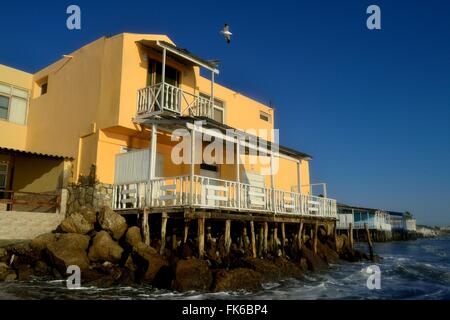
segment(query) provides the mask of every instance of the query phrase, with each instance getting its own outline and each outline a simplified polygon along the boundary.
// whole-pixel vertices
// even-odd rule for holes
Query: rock
[[[344,247],[344,246],[347,241],[347,236],[345,235],[338,235],[336,238],[336,250],[339,254],[341,252]]]
[[[240,267],[249,268],[261,274],[264,281],[274,281],[279,279],[282,275],[279,268],[272,262],[268,260],[264,259],[247,257],[239,260]]]
[[[191,259],[187,260],[181,260],[177,263],[175,275],[176,275],[176,282],[175,286],[177,290],[182,292],[187,291],[195,290],[196,291],[208,291],[212,284],[212,274],[210,270],[206,261],[197,259]]]
[[[323,259],[329,264],[334,264],[339,262],[339,255],[326,244],[323,244],[320,242],[317,243],[317,248],[319,256]]]
[[[47,251],[50,257],[52,264],[56,267],[60,274],[66,275],[67,267],[71,265],[77,265],[81,270],[85,270],[89,268],[89,260],[86,254],[86,249],[89,242],[89,237],[76,234],[68,234],[61,237],[58,240],[47,245]]]
[[[0,248],[0,262],[6,262],[8,259],[8,253],[6,249],[4,248]]]
[[[303,246],[301,250],[302,258],[303,256],[306,260],[308,265],[308,269],[314,272],[318,271],[325,270],[328,266],[319,256],[305,246]]]
[[[279,257],[274,260],[274,264],[279,268],[279,271],[282,277],[286,278],[288,277],[295,278],[299,278],[303,276],[303,272],[301,268],[292,262],[283,257]]]
[[[108,207],[104,206],[101,210],[98,217],[98,221],[101,227],[105,230],[109,232],[114,239],[119,240],[126,231],[128,226],[127,225],[125,218],[118,214]]]
[[[57,240],[57,234],[53,233],[46,233],[38,236],[31,241],[30,246],[31,248],[40,252],[47,249],[47,245]]]
[[[97,220],[97,214],[95,210],[91,207],[86,206],[82,206],[78,211],[85,219],[87,221],[92,224],[95,224]]]
[[[107,261],[115,263],[119,261],[122,256],[123,250],[111,237],[106,231],[100,231],[94,236],[93,243],[89,250],[88,256],[91,261],[95,262],[99,262]]]
[[[27,264],[32,265],[37,261],[41,259],[41,252],[36,250],[32,249],[29,242],[22,242],[24,243],[15,244],[7,248],[8,253],[11,257],[10,261],[7,261],[13,268],[17,268],[20,264]]]
[[[135,252],[145,259],[148,260],[147,258],[151,255],[153,254],[157,254],[157,250],[150,246],[149,246],[142,242],[139,242],[133,249],[134,253]]]
[[[166,265],[163,265],[155,275],[152,284],[152,286],[160,289],[171,289],[172,287],[173,282],[175,278],[175,273],[171,267]]]
[[[37,276],[45,276],[50,275],[52,270],[51,269],[44,261],[37,261],[35,265],[34,266],[34,271],[33,273]]]
[[[133,260],[136,264],[136,269],[138,269],[138,278],[142,281],[148,282],[152,283],[160,270],[164,266],[169,266],[168,261],[158,254],[155,249],[141,242],[133,248]]]
[[[304,272],[308,271],[308,264],[306,258],[300,258],[299,264],[301,269],[302,269],[303,273]]]
[[[214,291],[233,291],[241,289],[252,292],[257,292],[263,290],[261,285],[263,278],[261,274],[253,270],[246,268],[238,268],[227,271],[225,270],[221,270],[216,274],[216,278],[214,287]]]
[[[69,233],[86,234],[90,232],[90,231],[94,229],[94,225],[85,219],[81,213],[77,212],[76,212],[72,214],[67,218],[62,221],[59,227],[63,232]]]
[[[17,274],[13,271],[12,271],[5,277],[4,281],[7,282],[9,282],[17,280]]]
[[[0,281],[5,281],[5,280],[9,273],[11,273],[11,270],[6,263],[2,262],[0,262]]]
[[[20,265],[17,270],[18,278],[19,281],[28,281],[31,277],[33,273],[30,265]]]
[[[125,238],[126,243],[130,245],[132,247],[136,246],[141,243],[142,243],[142,238],[141,234],[140,229],[139,227],[134,226],[129,228],[128,227]]]

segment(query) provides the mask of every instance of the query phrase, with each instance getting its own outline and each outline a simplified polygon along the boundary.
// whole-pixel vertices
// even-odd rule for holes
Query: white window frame
[[[1,85],[6,86],[10,88],[10,90],[9,94],[7,93],[0,92],[0,96],[3,96],[9,99],[8,103],[7,118],[5,119],[0,117],[0,121],[5,121],[17,124],[18,125],[26,125],[27,123],[28,114],[29,108],[30,94],[30,90],[9,84],[10,83],[0,82]],[[11,121],[10,122],[11,107],[13,98],[18,99],[25,100],[26,104],[24,123],[18,123]],[[24,91],[27,93],[27,97],[25,98],[14,94],[14,89],[22,91]]]
[[[222,123],[224,124],[226,123],[225,118],[226,120],[226,111],[225,103],[224,101],[215,97],[214,99],[213,110],[213,111],[217,109],[218,110],[222,111]],[[206,99],[210,99],[210,95],[205,93],[200,93],[200,96]],[[223,106],[219,106],[215,103],[219,103]],[[214,118],[212,119],[215,120]],[[214,116],[214,112],[213,115]]]
[[[8,175],[8,162],[0,162],[0,166],[1,165],[5,166],[5,170],[0,170],[0,175],[4,175],[5,177],[4,182],[5,180],[3,187],[1,184],[0,187],[0,191],[1,189],[5,190],[7,185]]]

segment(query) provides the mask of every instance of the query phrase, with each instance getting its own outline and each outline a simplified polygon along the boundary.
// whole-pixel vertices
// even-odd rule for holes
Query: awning
[[[167,55],[173,59],[178,61],[186,65],[193,66],[197,66],[202,67],[215,73],[215,74],[219,74],[219,70],[217,68],[217,63],[211,61],[205,60],[191,53],[185,49],[179,48],[167,42],[158,40],[141,40],[136,42],[148,48],[154,49],[158,51],[162,51],[162,49],[166,49]]]
[[[48,154],[36,152],[28,151],[17,149],[10,148],[0,147],[0,154],[9,154],[13,153],[17,154],[28,155],[44,157],[58,159],[64,159],[73,160],[73,157],[66,156],[53,154]]]

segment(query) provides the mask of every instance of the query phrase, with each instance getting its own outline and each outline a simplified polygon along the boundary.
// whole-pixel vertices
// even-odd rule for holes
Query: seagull
[[[232,33],[229,31],[229,27],[228,24],[225,23],[223,28],[221,32],[221,34],[223,34],[228,44],[231,42],[231,37]]]

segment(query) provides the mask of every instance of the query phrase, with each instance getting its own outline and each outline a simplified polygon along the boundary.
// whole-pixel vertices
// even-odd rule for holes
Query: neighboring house
[[[274,127],[274,109],[214,82],[218,72],[216,64],[178,48],[167,36],[123,33],[112,37],[103,37],[86,45],[34,74],[30,74],[4,67],[0,68],[0,114],[5,120],[0,122],[0,149],[4,153],[0,173],[0,183],[6,184],[6,189],[40,192],[59,190],[71,183],[94,181],[108,190],[99,194],[112,201],[114,209],[132,209],[146,206],[199,205],[205,207],[226,208],[326,216],[332,218],[336,217],[336,201],[328,198],[312,196],[309,169],[310,155],[276,144],[273,135],[265,135],[261,128],[270,132]],[[172,141],[173,130],[181,129],[223,138],[227,129],[237,128],[245,141],[258,137],[266,141],[265,153],[266,167],[273,167],[276,160],[279,169],[275,175],[262,175],[263,165],[249,163],[254,145],[242,142],[242,148],[236,148],[238,137],[234,135],[230,141],[240,156],[234,157],[238,164],[197,163],[193,165],[172,163],[171,152],[178,141]],[[210,80],[201,74],[200,68],[212,75]],[[204,120],[201,128],[196,124],[196,120]],[[196,150],[204,150],[206,146],[200,144]],[[245,131],[250,129],[258,129],[252,134]],[[114,199],[110,199],[114,184]]]
[[[398,232],[409,232],[413,233],[416,232],[416,219],[408,212],[400,212],[388,211],[388,213],[390,217],[390,222],[392,226],[392,230]]]

